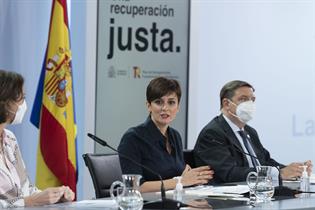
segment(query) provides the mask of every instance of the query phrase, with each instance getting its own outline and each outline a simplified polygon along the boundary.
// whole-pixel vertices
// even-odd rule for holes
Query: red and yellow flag
[[[39,143],[37,159],[36,186],[42,189],[49,187],[64,185],[68,186],[76,193],[77,172],[76,151],[76,128],[74,110],[74,100],[72,78],[71,57],[67,11],[66,0],[53,0],[48,42],[46,53],[31,117],[31,122],[39,128]]]

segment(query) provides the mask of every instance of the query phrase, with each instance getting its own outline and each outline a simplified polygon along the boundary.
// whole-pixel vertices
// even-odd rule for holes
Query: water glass
[[[247,184],[249,188],[249,202],[248,204],[252,206],[255,206],[256,201],[255,190],[257,182],[257,177],[255,172],[251,173],[249,173],[246,180],[247,182]]]
[[[267,202],[271,201],[271,199],[274,194],[274,186],[273,186],[271,177],[259,177],[258,175],[257,180],[254,193],[255,193],[258,202]]]
[[[143,206],[143,199],[139,191],[139,184],[141,176],[142,175],[129,174],[125,174],[121,176],[123,181],[124,182],[116,181],[111,185],[110,192],[112,199],[116,200],[116,201],[118,205],[121,210],[141,210]]]
[[[254,202],[267,202],[271,201],[271,199],[274,193],[274,188],[272,180],[271,171],[271,166],[256,166],[257,172],[250,172],[247,177],[247,185],[249,186],[250,190],[250,204],[254,203],[253,192],[256,197],[256,201]]]

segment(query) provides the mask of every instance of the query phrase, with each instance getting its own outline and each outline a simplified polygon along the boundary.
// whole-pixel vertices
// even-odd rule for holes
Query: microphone
[[[230,148],[235,149],[239,152],[245,155],[247,155],[259,161],[259,159],[255,156],[242,150],[236,146],[232,144],[232,145],[225,144],[214,139],[212,139],[211,142],[213,142],[217,144],[219,144],[223,146],[226,146]],[[280,173],[280,169],[279,166],[271,166],[277,169],[278,171],[278,182],[279,188],[282,188],[283,186],[283,181]]]
[[[160,188],[161,194],[161,201],[156,201],[148,202],[144,203],[143,208],[144,209],[178,209],[181,207],[185,207],[189,206],[183,203],[182,202],[167,198],[166,197],[165,189],[163,180],[160,174],[159,174],[148,167],[136,161],[121,153],[116,149],[112,147],[105,141],[94,135],[90,133],[86,135],[101,145],[105,147],[107,147],[114,151],[119,155],[124,158],[125,158],[133,163],[138,166],[157,176],[160,179],[161,183],[161,190]]]

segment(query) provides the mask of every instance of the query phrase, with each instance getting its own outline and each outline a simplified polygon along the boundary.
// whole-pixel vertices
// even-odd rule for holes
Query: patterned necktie
[[[238,132],[242,138],[244,145],[246,149],[250,155],[250,157],[252,161],[253,166],[256,168],[256,166],[259,166],[260,165],[255,157],[257,156],[255,155],[253,150],[251,146],[250,148],[250,144],[249,146],[250,142],[248,140],[247,134],[245,133],[246,132],[241,130],[239,131]]]

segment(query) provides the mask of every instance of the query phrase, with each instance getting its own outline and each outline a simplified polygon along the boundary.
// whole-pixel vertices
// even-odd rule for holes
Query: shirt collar
[[[158,128],[152,120],[150,115],[149,115],[144,123],[144,124],[148,129],[149,133],[151,133],[154,138],[151,139],[155,141],[160,141],[162,137],[164,141],[165,139],[165,135],[164,137]],[[169,132],[169,127],[167,130],[167,135]]]
[[[244,130],[244,128],[241,128],[241,129],[232,122],[228,117],[223,114],[223,116],[226,121],[229,125],[233,131],[235,133],[241,130]]]

